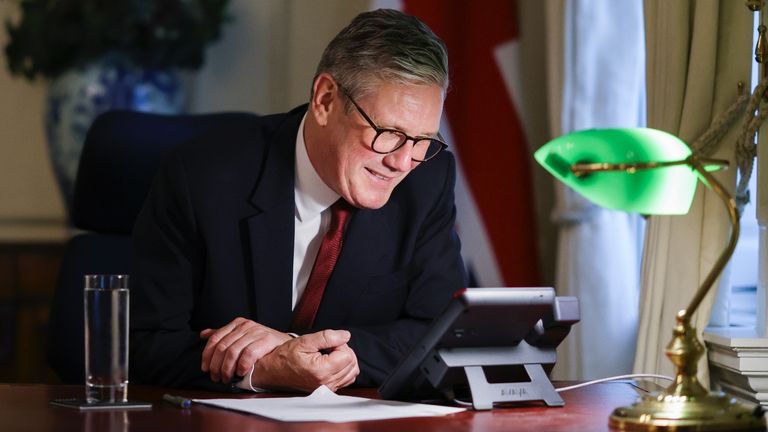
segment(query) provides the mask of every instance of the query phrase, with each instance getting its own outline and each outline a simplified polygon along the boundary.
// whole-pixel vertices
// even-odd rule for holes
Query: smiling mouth
[[[384,176],[368,168],[365,168],[371,175],[378,179],[388,182],[393,180],[393,178]]]

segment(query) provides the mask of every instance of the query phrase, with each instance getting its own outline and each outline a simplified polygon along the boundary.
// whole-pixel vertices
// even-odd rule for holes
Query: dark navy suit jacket
[[[284,114],[241,120],[177,148],[158,173],[135,226],[133,235],[138,259],[131,290],[130,381],[171,386],[222,389],[200,370],[201,353],[206,341],[199,339],[199,330],[219,327],[241,316],[281,331],[290,331],[293,259],[295,142],[300,122],[306,110],[306,105]],[[361,372],[355,384],[368,386],[380,384],[450,300],[453,292],[464,286],[465,276],[459,242],[454,230],[455,214],[454,200],[455,162],[450,152],[445,152],[416,168],[396,188],[387,204],[378,210],[357,210],[348,224],[341,253],[322,300],[315,323],[316,329],[348,329],[352,335],[349,345],[356,352]]]

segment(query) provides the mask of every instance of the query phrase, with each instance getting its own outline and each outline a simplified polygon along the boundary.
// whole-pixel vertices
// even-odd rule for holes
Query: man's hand
[[[246,375],[257,361],[280,345],[291,339],[291,336],[244,318],[239,317],[219,329],[206,329],[200,332],[200,337],[208,340],[202,354],[201,370],[209,373],[212,381],[216,382],[220,381],[226,383],[230,381],[235,374],[241,376]]]
[[[263,388],[271,388],[292,389],[310,392],[323,384],[333,391],[352,384],[359,373],[356,355],[347,344],[350,338],[350,332],[343,330],[324,330],[319,332],[305,335],[293,339],[279,346],[256,362],[252,380],[252,386]]]

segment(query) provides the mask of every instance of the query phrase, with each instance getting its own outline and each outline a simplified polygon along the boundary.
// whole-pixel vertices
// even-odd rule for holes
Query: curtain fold
[[[580,299],[581,319],[558,349],[558,361],[552,374],[555,379],[590,379],[626,373],[631,370],[634,351],[638,307],[639,253],[638,216],[606,210],[593,205],[567,187],[555,182],[556,202],[552,217],[558,228],[558,247],[555,285],[559,295],[575,295]],[[640,2],[616,2],[612,0],[573,0],[569,1],[551,1],[547,3],[548,29],[549,74],[551,131],[553,136],[581,129],[603,127],[633,127],[642,124],[645,110],[643,94],[644,80],[642,6]]]
[[[645,12],[647,79],[648,126],[667,131],[690,143],[707,130],[711,121],[737,99],[737,83],[741,80],[747,87],[750,81],[752,14],[742,3],[725,0],[694,1],[645,0]],[[678,310],[685,308],[726,245],[729,227],[727,212],[718,196],[700,184],[692,208],[686,216],[652,216],[648,222],[641,274],[640,320],[634,367],[635,372],[674,374],[672,363],[665,359],[664,349],[671,339],[675,316]],[[712,156],[730,160],[734,168],[715,174],[732,193],[735,185],[734,147],[739,128],[731,127],[719,144],[718,150]],[[701,304],[692,321],[699,335],[709,321],[715,295],[712,291]],[[701,383],[709,383],[705,355],[699,363]],[[721,278],[721,284],[728,287],[727,278]]]

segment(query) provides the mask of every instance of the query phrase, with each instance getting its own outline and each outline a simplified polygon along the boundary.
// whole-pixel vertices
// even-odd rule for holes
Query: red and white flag
[[[531,175],[532,156],[526,142],[518,104],[514,101],[521,84],[518,75],[518,30],[516,1],[510,0],[486,0],[474,2],[459,0],[406,0],[399,2],[373,2],[378,7],[396,7],[423,20],[446,44],[448,49],[451,85],[445,106],[444,129],[459,163],[459,177],[456,190],[458,217],[457,223],[467,266],[477,286],[535,286],[540,283],[537,244],[535,213]]]

